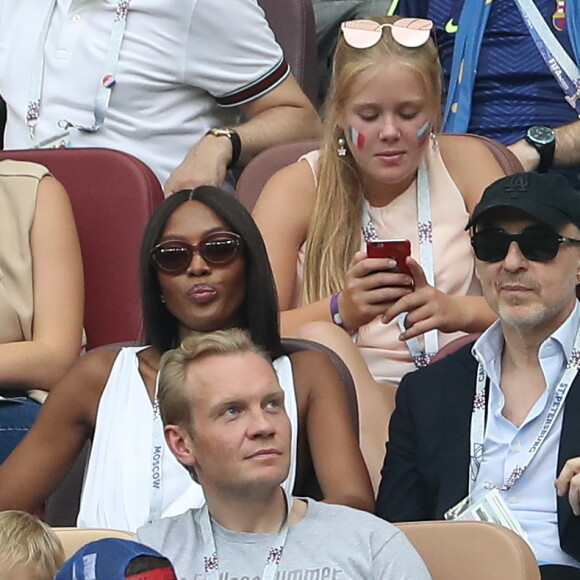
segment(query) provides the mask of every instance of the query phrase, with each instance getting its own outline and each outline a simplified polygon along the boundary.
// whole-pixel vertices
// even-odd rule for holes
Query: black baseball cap
[[[548,225],[557,230],[565,224],[572,223],[580,227],[580,193],[573,188],[564,176],[557,173],[542,174],[535,172],[525,172],[503,177],[488,186],[484,191],[481,199],[475,207],[471,217],[465,229],[475,226],[481,218],[489,210],[499,208],[514,208],[519,209],[541,222]]]

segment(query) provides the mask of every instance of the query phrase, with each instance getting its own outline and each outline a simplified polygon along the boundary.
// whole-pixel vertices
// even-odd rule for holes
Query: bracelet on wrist
[[[330,313],[333,323],[339,326],[345,330],[346,329],[339,311],[339,306],[338,301],[340,293],[338,293],[331,296],[330,301]]]

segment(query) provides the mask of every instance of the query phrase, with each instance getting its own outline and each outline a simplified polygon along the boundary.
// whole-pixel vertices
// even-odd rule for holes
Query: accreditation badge
[[[510,529],[521,537],[532,547],[529,541],[527,534],[518,521],[504,499],[501,492],[498,488],[491,488],[478,500],[472,503],[470,494],[469,495],[447,511],[444,515],[445,520],[468,521],[479,521],[493,523]]]

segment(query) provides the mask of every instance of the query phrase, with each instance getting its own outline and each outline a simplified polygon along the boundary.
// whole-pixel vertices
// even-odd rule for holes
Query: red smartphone
[[[397,264],[395,268],[389,270],[390,272],[403,273],[412,277],[411,271],[405,261],[406,257],[410,256],[411,250],[411,245],[409,240],[403,239],[391,239],[389,240],[379,240],[367,241],[367,256],[373,258],[390,258],[396,260]]]

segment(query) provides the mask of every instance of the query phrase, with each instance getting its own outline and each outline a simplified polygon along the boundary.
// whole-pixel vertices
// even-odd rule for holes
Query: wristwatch
[[[526,141],[537,150],[540,156],[540,161],[537,170],[540,173],[544,173],[552,166],[555,152],[555,143],[556,137],[554,132],[551,128],[544,126],[532,126],[527,130],[525,138]]]
[[[230,128],[212,128],[206,132],[206,135],[212,135],[216,137],[226,137],[230,139],[232,146],[232,154],[231,159],[227,166],[227,169],[230,169],[235,166],[239,159],[241,152],[241,140],[239,135],[234,129]]]

